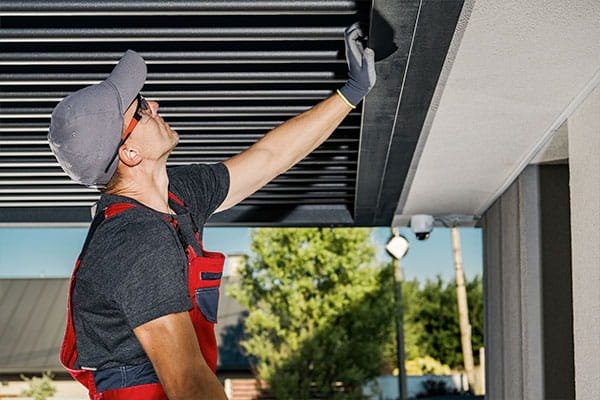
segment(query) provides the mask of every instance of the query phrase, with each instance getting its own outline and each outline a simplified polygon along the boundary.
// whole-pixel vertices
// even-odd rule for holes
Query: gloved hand
[[[348,68],[348,79],[346,84],[337,91],[349,105],[354,108],[370,90],[374,86],[376,79],[374,56],[374,51],[368,47],[364,48],[359,38],[364,36],[357,22],[345,29],[344,35],[345,41],[345,51]]]

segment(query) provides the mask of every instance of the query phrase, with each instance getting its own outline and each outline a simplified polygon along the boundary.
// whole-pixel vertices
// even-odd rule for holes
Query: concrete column
[[[485,337],[486,363],[486,400],[507,399],[568,399],[573,397],[573,364],[571,331],[570,236],[568,169],[566,165],[533,165],[528,167],[503,195],[488,209],[483,218],[484,248]]]
[[[569,148],[572,238],[573,309],[576,398],[576,400],[600,399],[600,86],[596,88],[568,120],[569,137]]]

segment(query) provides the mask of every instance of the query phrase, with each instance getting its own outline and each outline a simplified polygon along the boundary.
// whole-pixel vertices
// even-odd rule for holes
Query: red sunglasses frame
[[[115,152],[111,158],[104,172],[107,173],[118,154],[120,148],[131,134],[135,128],[142,117],[139,111],[144,111],[149,109],[149,106],[145,98],[139,93],[136,97],[138,103],[132,119],[122,134],[121,139],[117,147]]]

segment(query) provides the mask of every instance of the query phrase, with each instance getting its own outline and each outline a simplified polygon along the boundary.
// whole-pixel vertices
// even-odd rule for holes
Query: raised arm
[[[216,212],[222,211],[235,205],[296,164],[326,140],[349,113],[362,99],[375,84],[374,51],[363,47],[359,39],[364,36],[357,23],[345,29],[345,50],[348,67],[348,81],[338,92],[306,111],[294,117],[270,131],[252,146],[224,162],[229,171],[230,185],[227,196]]]

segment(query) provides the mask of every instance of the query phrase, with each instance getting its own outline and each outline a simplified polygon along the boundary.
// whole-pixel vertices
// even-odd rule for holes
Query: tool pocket
[[[219,286],[210,287],[200,288],[195,289],[195,294],[196,302],[202,314],[206,320],[212,323],[217,323],[217,316],[219,297]]]

